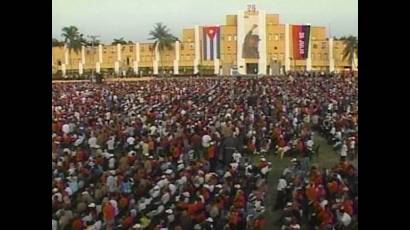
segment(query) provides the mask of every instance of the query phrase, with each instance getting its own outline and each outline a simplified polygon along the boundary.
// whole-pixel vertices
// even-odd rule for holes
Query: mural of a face
[[[242,57],[245,58],[253,58],[258,59],[259,57],[258,46],[259,40],[260,40],[258,35],[253,33],[255,32],[254,31],[257,27],[257,25],[253,25],[245,37],[243,47]]]

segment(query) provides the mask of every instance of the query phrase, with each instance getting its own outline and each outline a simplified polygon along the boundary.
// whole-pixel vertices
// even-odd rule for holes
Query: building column
[[[101,63],[103,62],[103,49],[101,44],[99,44],[98,49],[98,62]]]
[[[69,56],[68,58],[69,54],[69,51],[67,45],[64,45],[64,62],[67,66],[69,63]]]
[[[119,61],[115,61],[114,64],[114,70],[116,74],[119,74]]]
[[[140,54],[139,48],[139,44],[138,42],[134,44],[135,62],[134,60],[133,65],[133,69],[135,74],[138,74],[139,64],[138,66],[139,62]]]
[[[214,59],[214,74],[219,75],[220,73],[220,59]]]
[[[328,52],[329,62],[329,72],[333,72],[335,69],[335,63],[333,53],[333,38],[329,38],[329,48]]]
[[[355,53],[354,55],[353,53],[353,55],[352,70],[355,71],[359,70],[358,69],[357,67],[358,65],[358,58]]]
[[[198,66],[200,62],[200,44],[199,35],[200,37],[199,29],[199,25],[195,25],[194,28],[195,43],[195,47],[194,68],[194,74],[199,73]]]
[[[265,11],[261,10],[260,10],[258,15],[259,33],[260,40],[258,44],[259,55],[258,66],[258,74],[266,75],[267,67],[267,60],[266,41],[266,16]]]
[[[63,63],[61,66],[62,74],[64,77],[66,74],[66,64]]]
[[[180,55],[180,43],[179,41],[175,41],[175,59],[173,63],[173,73],[175,74],[179,74],[179,63],[180,57],[179,59]]]
[[[100,62],[97,62],[95,67],[96,69],[97,74],[98,73],[102,72],[100,71],[101,67],[100,64],[101,66]]]
[[[83,73],[83,65],[80,61],[79,63],[79,74],[82,75]]]
[[[158,46],[157,44],[154,48],[154,53],[153,68],[153,74],[158,74],[159,70],[159,63],[160,59],[158,50]]]
[[[85,46],[82,46],[81,49],[81,62],[84,66],[85,62]]]
[[[312,35],[311,37],[312,31],[310,27],[309,39],[308,37],[309,41],[308,52],[308,58],[306,60],[306,69],[307,71],[311,71],[312,70],[312,66],[311,51],[312,43],[311,45],[312,41],[311,39]],[[310,24],[306,24],[306,25],[311,26]]]
[[[237,67],[239,74],[245,74],[246,72],[245,60],[242,57],[242,51],[245,34],[244,27],[244,11],[238,11],[237,20]]]
[[[285,65],[285,70],[286,72],[290,71],[290,43],[289,24],[285,24],[285,61],[284,59]]]
[[[121,61],[121,44],[117,44],[117,61]]]

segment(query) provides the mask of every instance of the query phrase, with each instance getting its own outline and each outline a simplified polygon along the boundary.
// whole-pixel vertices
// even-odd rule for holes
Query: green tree
[[[52,46],[55,47],[63,46],[64,44],[64,42],[57,40],[59,39],[53,38],[52,39]]]
[[[123,37],[122,37],[118,39],[114,39],[112,43],[110,44],[115,45],[119,44],[124,45],[128,43],[125,41]]]
[[[72,59],[72,51],[73,51],[77,54],[81,51],[81,47],[86,43],[86,41],[83,37],[83,34],[80,34],[78,28],[74,26],[67,26],[69,27],[65,27],[62,29],[63,33],[61,34],[64,39],[64,43],[65,43],[69,51],[70,61],[70,63],[71,69],[73,64]]]
[[[343,51],[343,60],[347,60],[351,65],[352,69],[355,64],[355,62],[354,58],[358,56],[358,41],[357,37],[353,36],[350,36],[346,37],[341,37],[340,40],[342,40],[345,46],[344,50]]]
[[[155,48],[158,47],[159,55],[160,53],[161,65],[161,74],[163,71],[163,61],[162,55],[165,48],[172,49],[173,47],[174,42],[178,40],[178,38],[171,34],[169,29],[168,29],[166,25],[164,25],[161,23],[156,23],[154,26],[153,30],[149,32],[150,37],[149,40],[153,40],[154,42],[153,52],[155,53]]]

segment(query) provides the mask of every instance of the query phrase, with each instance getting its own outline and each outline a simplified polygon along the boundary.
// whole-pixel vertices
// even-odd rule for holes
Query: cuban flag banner
[[[207,27],[203,27],[203,59],[206,60],[210,60],[219,59],[220,57],[220,27],[218,26],[209,26]]]
[[[294,25],[292,26],[293,44],[293,55],[295,60],[303,60],[308,58],[308,54],[310,33],[310,26],[308,25]]]

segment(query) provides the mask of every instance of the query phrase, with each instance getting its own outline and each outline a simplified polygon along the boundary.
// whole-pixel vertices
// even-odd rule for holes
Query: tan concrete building
[[[160,52],[150,43],[138,43],[123,45],[101,45],[94,47],[83,47],[79,53],[71,52],[64,47],[52,47],[52,62],[53,72],[61,71],[63,75],[74,72],[81,74],[93,70],[97,72],[113,71],[120,74],[125,70],[144,75],[157,74],[162,70],[167,73],[182,74],[196,73],[200,72],[210,74],[231,74],[233,69],[237,70],[240,74],[254,73],[261,74],[278,74],[288,70],[340,71],[353,66],[342,59],[342,54],[344,47],[343,42],[328,38],[325,26],[311,26],[308,58],[304,60],[297,60],[293,59],[292,25],[280,23],[279,14],[268,14],[261,10],[257,10],[252,5],[246,10],[240,11],[235,15],[227,15],[225,25],[210,25],[219,32],[216,37],[212,34],[203,34],[209,32],[208,25],[196,25],[191,28],[184,28],[179,37],[180,41],[175,42],[172,49],[167,49]],[[248,35],[258,37],[257,48],[257,56],[248,57],[244,46]],[[216,40],[208,41],[207,35]]]

